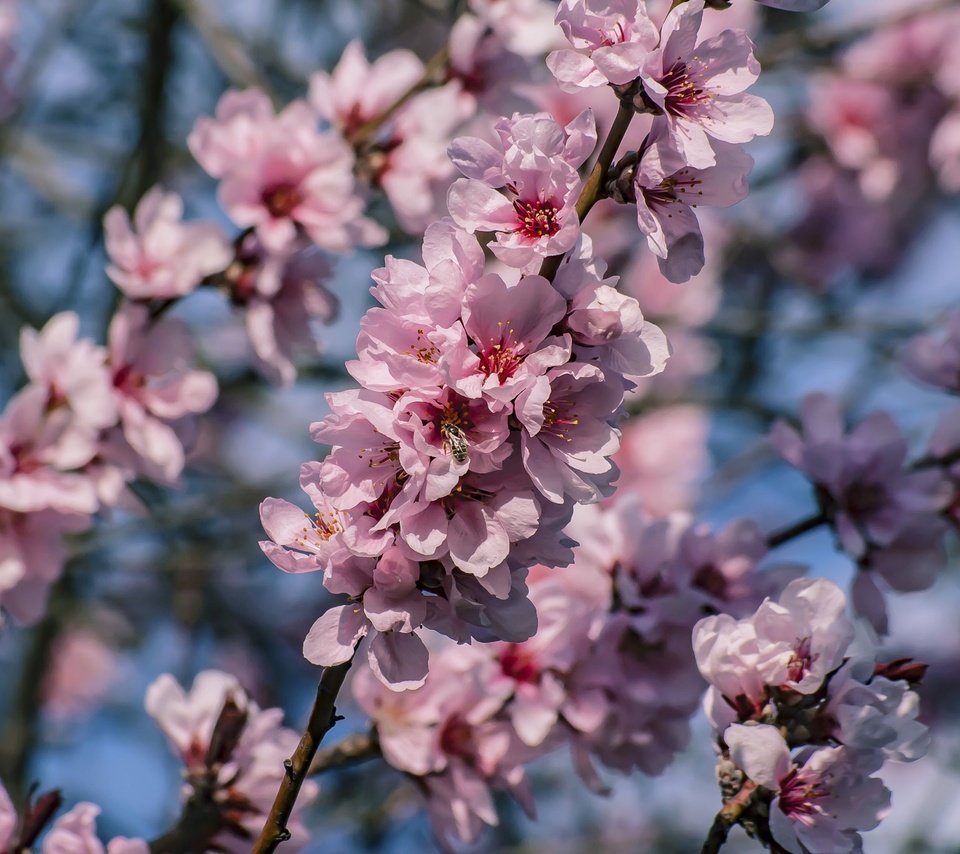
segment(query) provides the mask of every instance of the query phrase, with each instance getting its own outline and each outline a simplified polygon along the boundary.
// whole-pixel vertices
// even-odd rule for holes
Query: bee
[[[451,452],[456,462],[461,464],[467,461],[468,457],[468,444],[467,439],[462,429],[456,424],[446,422],[441,425],[440,431],[446,444],[449,445]]]

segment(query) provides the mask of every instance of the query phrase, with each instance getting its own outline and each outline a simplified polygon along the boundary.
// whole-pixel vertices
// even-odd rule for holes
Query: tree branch
[[[597,160],[581,191],[576,204],[578,219],[582,223],[596,202],[603,197],[604,181],[635,113],[632,105],[620,101],[618,112],[603,144]],[[559,268],[563,255],[547,257],[540,266],[539,275],[552,280]]]
[[[352,662],[352,657],[348,662],[324,669],[318,687],[316,699],[312,708],[307,726],[293,755],[285,765],[287,773],[282,781],[273,805],[264,826],[251,854],[272,854],[280,844],[291,837],[287,825],[303,783],[323,738],[334,725],[337,719],[335,705],[337,696]]]
[[[754,794],[757,787],[755,783],[748,780],[737,794],[726,803],[716,815],[701,850],[701,854],[717,854],[725,842],[730,830],[739,820],[743,813],[752,803]]]
[[[369,732],[352,734],[330,747],[318,752],[309,768],[308,775],[316,775],[340,768],[356,764],[382,756],[376,729]]]

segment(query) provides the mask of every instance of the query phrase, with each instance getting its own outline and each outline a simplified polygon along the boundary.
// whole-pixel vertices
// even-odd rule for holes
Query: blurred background
[[[789,15],[743,0],[708,14],[708,26],[748,28],[764,69],[756,90],[772,102],[778,119],[773,135],[749,146],[757,162],[748,199],[721,217],[701,214],[707,236],[707,267],[684,286],[665,281],[631,221],[633,212],[604,202],[587,223],[596,245],[648,316],[666,329],[676,352],[667,370],[634,396],[620,461],[624,488],[637,491],[651,514],[687,511],[712,524],[750,516],[766,531],[787,526],[815,509],[807,482],[776,459],[763,440],[773,419],[794,419],[803,394],[818,389],[837,395],[852,419],[878,407],[890,411],[920,452],[948,399],[905,378],[895,357],[905,339],[938,324],[960,301],[960,131],[942,130],[960,103],[960,63],[943,46],[960,13],[957,2],[834,0],[820,13]],[[300,657],[301,638],[328,600],[317,578],[281,574],[260,554],[257,505],[268,494],[300,502],[297,466],[324,453],[309,440],[308,425],[326,414],[323,393],[350,384],[342,363],[352,357],[359,317],[370,304],[369,275],[387,253],[417,257],[419,238],[402,233],[385,205],[375,216],[393,228],[388,247],[337,259],[330,287],[341,304],[338,320],[317,330],[323,352],[303,361],[296,383],[278,389],[252,371],[245,334],[228,301],[213,289],[200,290],[173,309],[194,329],[202,361],[220,379],[221,398],[201,422],[180,488],[140,485],[147,515],[114,514],[71,540],[71,559],[42,622],[28,629],[9,624],[0,636],[0,776],[14,792],[32,781],[102,805],[101,835],[155,836],[178,814],[179,765],[143,709],[143,690],[163,671],[188,684],[199,670],[215,666],[235,674],[262,706],[282,706],[295,730],[301,727],[315,689],[316,671]],[[114,204],[130,209],[156,183],[183,195],[188,214],[230,225],[216,202],[216,184],[194,162],[185,144],[188,132],[228,88],[262,87],[279,105],[304,95],[312,72],[333,67],[350,39],[361,38],[371,58],[401,46],[426,60],[442,46],[461,4],[434,0],[0,0],[0,401],[25,381],[17,349],[19,331],[68,308],[80,313],[84,333],[102,341],[119,294],[104,274],[102,215]],[[601,799],[584,789],[564,755],[547,756],[532,768],[540,819],[533,824],[505,800],[501,826],[481,838],[478,851],[697,851],[718,804],[708,726],[697,718],[690,748],[660,779],[607,777],[613,794]],[[960,852],[960,596],[955,559],[932,590],[892,597],[889,651],[932,663],[922,694],[925,720],[935,725],[935,746],[926,760],[889,771],[895,810],[866,840],[866,851]],[[320,796],[306,815],[315,839],[308,851],[428,851],[430,830],[413,787],[381,761],[322,777]],[[821,529],[778,549],[776,562],[798,562],[845,585],[853,569]],[[536,59],[510,84],[516,97],[569,118],[589,102],[560,94]],[[615,98],[600,89],[592,103],[602,130],[616,109]],[[346,697],[337,737],[363,728],[364,720]],[[728,850],[753,850],[736,833]],[[492,120],[481,111],[471,128]]]

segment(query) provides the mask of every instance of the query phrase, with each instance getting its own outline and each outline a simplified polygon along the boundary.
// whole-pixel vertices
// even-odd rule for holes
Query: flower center
[[[517,351],[519,343],[514,341],[514,331],[509,320],[505,322],[497,321],[500,332],[499,338],[491,338],[485,347],[480,348],[479,356],[481,370],[488,376],[496,374],[502,383],[513,376],[522,362],[522,357]]]
[[[265,206],[273,218],[289,218],[302,201],[302,196],[297,185],[286,182],[267,188],[263,193],[262,198]]]
[[[520,644],[509,644],[499,656],[500,665],[502,673],[517,682],[524,683],[535,683],[539,681],[539,671],[532,652]]]
[[[710,96],[691,72],[686,62],[678,61],[669,69],[659,81],[667,91],[665,99],[665,111],[673,115],[681,116],[694,111],[703,104],[710,100]]]
[[[818,785],[819,781],[813,781],[803,776],[795,767],[781,782],[779,801],[779,807],[786,816],[795,820],[799,820],[814,813],[816,809],[815,802],[826,794]]]
[[[440,350],[426,338],[426,334],[424,329],[418,327],[415,341],[409,345],[408,349],[411,355],[418,361],[425,364],[435,364],[440,354]]]
[[[570,401],[555,401],[549,400],[543,405],[544,421],[542,430],[547,432],[565,441],[572,441],[566,434],[568,428],[577,426],[579,422],[570,410]]]
[[[473,728],[468,722],[458,715],[453,715],[445,722],[440,735],[440,745],[443,752],[449,755],[469,760],[473,759],[476,752]]]
[[[312,519],[309,514],[305,513],[308,523],[301,531],[301,536],[295,541],[302,547],[307,547],[324,542],[343,530],[339,520],[334,513],[325,513],[318,510]]]
[[[811,653],[810,637],[806,638],[798,639],[795,645],[793,655],[788,664],[788,678],[792,681],[799,681],[808,672],[813,660]]]
[[[538,200],[534,201],[527,201],[518,199],[513,202],[518,219],[518,231],[525,237],[532,240],[555,235],[560,229],[560,224],[557,219],[558,208],[551,202]]]

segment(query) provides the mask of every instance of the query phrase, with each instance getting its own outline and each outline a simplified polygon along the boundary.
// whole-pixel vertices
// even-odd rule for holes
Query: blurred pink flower
[[[955,393],[960,393],[960,310],[950,314],[940,328],[927,333],[917,335],[910,339],[900,354],[900,365],[910,376],[919,381]]]
[[[189,294],[208,276],[224,270],[233,258],[233,248],[223,231],[213,223],[199,222],[183,223],[183,200],[175,193],[168,193],[155,186],[143,196],[137,205],[132,223],[127,213],[119,206],[110,209],[104,219],[105,240],[108,257],[107,274],[128,298],[137,300],[178,298]]]
[[[284,384],[292,383],[298,374],[294,359],[299,352],[316,353],[321,347],[313,327],[317,323],[331,323],[338,313],[338,300],[324,285],[332,276],[332,268],[323,254],[298,241],[285,251],[269,252],[252,233],[239,242],[234,260],[224,275],[231,301],[242,310],[257,369],[271,381]]]
[[[202,167],[213,177],[221,179],[219,194],[222,205],[236,224],[245,228],[254,228],[262,244],[273,252],[289,248],[301,227],[315,244],[329,251],[346,252],[358,245],[374,245],[385,241],[384,229],[362,216],[364,203],[353,174],[354,158],[351,148],[337,132],[319,133],[314,112],[304,101],[294,101],[276,115],[266,94],[256,89],[227,92],[218,103],[215,118],[200,118],[188,138],[189,148]]]
[[[259,833],[284,774],[283,761],[291,755],[299,740],[298,733],[282,726],[283,712],[279,708],[262,710],[248,697],[234,677],[220,671],[209,670],[198,673],[189,692],[185,692],[171,675],[163,674],[149,686],[145,699],[146,710],[165,734],[184,764],[188,781],[183,795],[189,795],[191,774],[213,773],[215,782],[221,789],[218,796],[226,816],[252,834]],[[207,754],[216,725],[227,700],[232,700],[245,716],[245,724],[229,757],[215,767],[207,768]],[[312,781],[305,781],[287,828],[292,832],[291,850],[300,850],[307,844],[308,836],[299,814],[316,796],[319,787]],[[215,837],[214,842],[219,850],[239,854],[249,850],[249,840],[224,830]]]
[[[109,350],[115,397],[120,413],[123,437],[140,457],[143,468],[153,478],[163,482],[173,482],[180,476],[184,465],[184,448],[171,422],[208,411],[217,398],[217,383],[212,373],[192,369],[189,362],[196,346],[184,321],[168,318],[152,319],[145,305],[125,302],[115,314],[108,332]]]
[[[145,840],[118,837],[111,841],[105,848],[98,838],[96,831],[96,819],[101,811],[99,807],[90,803],[79,803],[69,811],[57,819],[42,841],[42,854],[149,854],[150,848]]]
[[[84,716],[92,710],[118,677],[118,660],[116,654],[95,633],[85,629],[76,629],[61,634],[56,640],[50,666],[44,677],[42,689],[45,711],[55,718],[62,720]]]
[[[523,56],[536,56],[545,52],[559,42],[560,36],[553,24],[554,6],[549,0],[468,0],[469,10],[497,35],[510,52]]]

